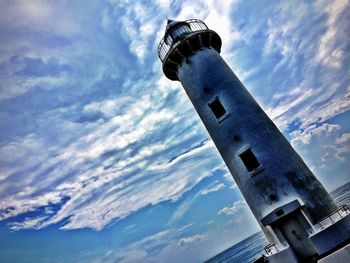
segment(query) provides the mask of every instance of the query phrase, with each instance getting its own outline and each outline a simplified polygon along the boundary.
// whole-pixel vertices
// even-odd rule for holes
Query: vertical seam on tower
[[[184,59],[187,57],[185,56],[177,49],[175,49],[175,52],[177,52],[183,60]]]
[[[201,51],[203,48],[203,44],[201,34],[198,35],[200,47]]]
[[[193,53],[193,49],[191,44],[189,40],[187,39],[186,38],[186,43],[189,49],[191,54]]]
[[[208,46],[210,48],[212,48],[212,44],[211,46],[212,42],[212,34],[210,31],[209,36],[209,38],[208,43],[209,41]]]

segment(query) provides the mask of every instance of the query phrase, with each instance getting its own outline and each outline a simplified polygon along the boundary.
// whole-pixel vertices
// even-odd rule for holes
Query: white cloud
[[[184,231],[189,229],[190,228],[194,225],[194,223],[190,223],[182,227],[178,228],[178,230],[177,230],[179,233],[184,232]]]
[[[36,134],[32,133],[22,138],[19,138],[10,142],[0,147],[0,180],[4,180],[12,174],[29,169],[34,166],[39,165],[47,159],[49,150],[44,149],[45,141]],[[0,183],[0,191],[7,185],[3,183],[2,186]],[[26,181],[25,179],[22,181]]]
[[[178,220],[182,218],[184,215],[189,209],[195,200],[197,198],[195,197],[191,199],[187,201],[186,201],[183,203],[176,209],[171,218],[169,221],[169,224],[173,223],[173,222]]]
[[[219,209],[218,215],[223,214],[229,215],[233,215],[237,213],[239,210],[247,205],[245,201],[241,200],[237,200],[239,201],[235,201],[232,206],[225,207],[220,210]]]
[[[292,133],[292,139],[291,143],[296,144],[309,144],[312,137],[314,136],[318,136],[323,135],[321,136],[325,137],[329,135],[335,131],[338,131],[340,128],[340,126],[335,124],[329,124],[325,123],[318,126],[314,124],[308,127],[301,131],[302,130],[297,130],[293,132]]]
[[[336,42],[339,37],[344,35],[343,28],[338,28],[338,18],[347,8],[349,12],[349,3],[346,1],[340,0],[336,0],[327,3],[321,2],[318,4],[326,4],[326,8],[328,16],[327,23],[327,30],[321,39],[315,59],[319,63],[321,63],[329,67],[332,67],[338,69],[342,66],[345,51],[344,47],[338,46]]]
[[[176,200],[203,178],[211,174],[210,170],[206,170],[208,166],[204,165],[208,157],[216,154],[211,144],[206,143],[202,146],[179,157],[167,165],[161,163],[156,170],[154,165],[145,166],[144,161],[158,151],[165,151],[165,147],[150,148],[146,151],[141,151],[127,161],[121,160],[111,167],[111,171],[98,167],[92,169],[87,168],[76,174],[76,178],[70,178],[71,182],[63,182],[57,186],[53,195],[49,194],[38,197],[32,196],[29,204],[27,198],[34,190],[31,180],[22,183],[32,187],[23,187],[22,198],[11,199],[5,198],[2,203],[1,207],[13,206],[17,208],[9,216],[24,212],[39,206],[59,202],[58,195],[71,196],[70,200],[48,220],[43,222],[43,226],[59,222],[66,217],[70,217],[69,222],[62,228],[69,229],[89,227],[99,230],[114,219],[123,218],[135,211],[150,204],[154,205],[165,200]],[[48,179],[42,182],[43,187],[49,187],[53,180],[58,180],[77,165],[83,168],[87,160],[91,160],[92,156],[96,158],[109,148],[108,138],[104,137],[105,145],[98,143],[99,147],[95,148],[95,142],[91,143],[92,150],[88,148],[81,152],[78,146],[82,145],[79,140],[55,158],[56,165],[65,164],[65,170],[54,170]],[[194,175],[190,176],[189,169],[193,168],[190,156],[197,158],[204,157],[196,165],[202,176]],[[145,171],[120,181],[118,180],[139,169]],[[48,164],[32,175],[39,174],[47,168]],[[145,178],[137,186],[133,182],[138,181],[140,178]],[[92,194],[100,197],[94,200],[90,198]],[[80,138],[84,142],[84,147],[88,146],[85,138]],[[111,185],[114,180],[119,183]],[[154,175],[144,177],[148,173]],[[147,189],[143,186],[147,184]]]
[[[42,148],[43,146],[43,141],[35,134],[28,134],[28,135],[22,138],[17,141],[10,142],[0,148],[0,161],[5,162],[12,162],[17,161],[24,157],[27,157],[27,155],[35,155],[39,150],[39,152],[43,152]]]
[[[264,46],[263,51],[267,54],[278,52],[285,57],[289,57],[293,51],[294,43],[296,39],[289,38],[290,35],[294,33],[297,28],[303,23],[305,18],[307,18],[310,12],[310,5],[301,2],[297,4],[290,1],[281,1],[278,6],[280,12],[279,16],[275,15],[268,19],[267,24],[267,40]]]
[[[336,139],[336,142],[337,144],[348,143],[350,142],[350,133],[346,133],[344,134],[343,134],[339,137]]]
[[[46,220],[47,218],[47,216],[39,216],[41,217],[29,218],[24,218],[26,219],[22,222],[15,222],[9,223],[10,229],[14,231],[16,231],[26,229],[39,229],[42,222]]]
[[[180,7],[180,12],[174,16],[169,18],[180,21],[194,18],[203,20],[209,28],[217,32],[220,36],[224,44],[222,47],[222,54],[226,57],[230,56],[230,50],[235,43],[241,39],[240,32],[236,29],[232,23],[231,18],[231,11],[235,6],[237,2],[233,0],[219,2],[210,0],[205,2],[199,1],[183,2],[179,2]],[[163,28],[162,28],[157,37],[158,42],[164,33]],[[168,17],[169,15],[164,16]]]
[[[327,189],[331,190],[338,186],[342,181],[340,180],[349,181],[348,174],[348,162],[350,155],[350,146],[347,133],[341,134],[343,127],[337,124],[332,124],[324,123],[320,125],[311,125],[303,129],[297,130],[292,133],[292,145],[300,155],[320,181],[325,185]],[[331,174],[336,176],[328,176]]]
[[[241,211],[239,216],[233,218],[237,221],[233,221],[229,216],[226,222],[220,222],[220,224],[215,224],[215,220],[208,222],[209,227],[202,233],[196,233],[178,236],[176,235],[180,230],[180,229],[167,232],[169,236],[163,236],[162,244],[166,246],[158,253],[154,255],[148,255],[146,261],[153,262],[167,262],[172,263],[186,261],[202,262],[224,250],[228,247],[246,237],[258,231],[259,227],[256,221],[249,210],[248,208]],[[236,228],[236,225],[243,225],[247,227]],[[216,238],[220,236],[220,243]],[[156,246],[161,244],[156,242],[154,245]],[[170,237],[172,233],[174,236]]]
[[[225,184],[221,183],[219,184],[217,184],[209,188],[205,189],[200,192],[201,195],[206,195],[210,193],[216,192],[224,188],[225,186]]]
[[[185,246],[197,241],[201,240],[203,237],[202,235],[196,234],[197,235],[182,238],[178,241],[178,245],[181,246]]]
[[[348,48],[347,34],[348,28],[348,11],[349,5],[344,1],[318,1],[312,4],[302,3],[297,4],[292,1],[282,1],[275,8],[272,16],[268,20],[267,40],[263,49],[266,60],[276,56],[281,57],[272,71],[276,74],[272,74],[277,80],[271,79],[272,99],[263,94],[261,99],[267,102],[264,106],[268,114],[282,131],[286,130],[290,124],[297,123],[304,128],[314,123],[322,123],[350,109],[349,88],[345,75],[348,75],[348,69],[344,68],[344,72],[340,67],[347,56],[344,51]],[[317,26],[312,26],[326,16],[327,20]],[[285,76],[279,79],[279,74]],[[272,66],[267,63],[267,67]]]
[[[122,30],[124,38],[127,38],[130,43],[129,47],[131,52],[138,58],[140,63],[143,63],[145,58],[149,53],[150,50],[154,51],[154,38],[155,32],[159,32],[160,26],[159,21],[160,17],[154,16],[153,12],[154,12],[153,8],[149,5],[138,2],[131,5],[127,2],[117,2],[112,4],[115,5],[122,10],[124,14],[116,18]],[[131,16],[134,19],[130,19]]]
[[[302,104],[312,96],[314,92],[312,89],[303,89],[299,87],[294,88],[282,93],[277,93],[272,97],[279,100],[278,104],[270,107],[265,110],[267,114],[276,124],[280,129],[284,130],[288,124],[293,120],[291,116],[295,110],[300,109]]]
[[[73,123],[69,120],[60,118],[59,123],[62,130],[74,138],[62,148],[58,145],[50,146],[50,142],[33,135],[29,135],[6,144],[1,148],[3,161],[9,160],[16,161],[23,159],[28,167],[41,163],[36,169],[26,173],[26,180],[18,180],[18,189],[11,186],[13,194],[3,197],[0,203],[0,209],[11,206],[15,208],[3,215],[3,219],[36,209],[41,206],[59,203],[64,196],[71,198],[46,221],[41,223],[45,226],[61,221],[65,218],[70,218],[63,228],[68,229],[89,227],[99,230],[112,221],[123,218],[147,205],[154,205],[165,200],[177,200],[203,178],[211,175],[211,171],[221,162],[212,142],[207,142],[184,153],[184,147],[189,148],[204,138],[205,133],[198,131],[198,120],[168,108],[159,108],[162,104],[155,104],[151,95],[145,95],[137,100],[129,96],[91,102],[83,107],[82,114],[100,111],[108,118],[104,122],[88,124]],[[0,169],[2,180],[15,173],[24,173],[26,166],[11,165]],[[51,123],[52,116],[70,113],[73,107],[50,111],[41,121]],[[5,193],[12,181],[1,184],[0,188]],[[189,130],[178,137],[172,129],[176,126],[176,132]],[[197,167],[198,175],[190,172],[193,167]],[[166,130],[167,137],[161,135]],[[29,143],[32,150],[27,150]],[[152,81],[145,83],[150,86]],[[136,147],[134,152],[131,144]]]

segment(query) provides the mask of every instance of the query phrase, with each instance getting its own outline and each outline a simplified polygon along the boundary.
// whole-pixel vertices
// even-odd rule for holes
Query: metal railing
[[[208,28],[204,22],[200,20],[196,19],[191,19],[184,21],[189,24],[190,27],[192,32],[200,31],[203,30],[207,30]],[[159,46],[158,47],[158,55],[161,61],[163,62],[173,43],[170,45],[166,43],[164,37],[163,37],[160,42]]]
[[[349,212],[350,214],[350,210],[348,206],[346,205],[341,205],[338,210],[335,211],[329,215],[323,218],[317,223],[320,227],[322,229],[324,228],[326,224],[321,225],[323,224],[320,223],[325,223],[326,220],[330,220],[331,225],[332,224],[336,222],[335,221],[334,215],[337,215],[339,219],[343,217],[342,212],[344,212],[346,216]]]
[[[279,251],[276,245],[274,244],[268,244],[264,249],[267,255],[271,255]]]
[[[268,258],[264,255],[262,255],[258,258],[253,259],[252,263],[267,263],[269,262]]]

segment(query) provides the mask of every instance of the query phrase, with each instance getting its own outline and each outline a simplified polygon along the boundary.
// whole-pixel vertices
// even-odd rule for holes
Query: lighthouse
[[[158,55],[162,63],[163,72],[168,79],[180,82],[206,128],[256,219],[271,244],[265,249],[269,262],[315,262],[326,255],[343,247],[350,241],[350,219],[347,207],[338,208],[328,193],[287,140],[254,99],[220,55],[222,42],[220,36],[214,31],[209,29],[203,21],[195,19],[183,21],[168,20],[164,36],[158,47]],[[332,222],[326,221],[329,216]]]

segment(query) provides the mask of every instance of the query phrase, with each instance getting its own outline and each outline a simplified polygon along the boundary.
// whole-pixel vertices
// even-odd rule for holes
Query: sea
[[[251,263],[253,260],[262,256],[265,246],[268,245],[268,242],[263,233],[264,232],[258,232],[238,243],[227,249],[215,256],[204,262],[207,263]],[[350,181],[344,185],[336,189],[330,193],[334,199],[338,206],[347,204],[349,207],[350,199]]]

